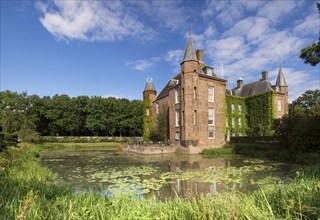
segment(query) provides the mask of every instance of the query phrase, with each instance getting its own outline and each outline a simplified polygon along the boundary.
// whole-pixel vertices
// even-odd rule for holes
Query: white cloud
[[[166,54],[165,59],[165,60],[175,66],[177,65],[178,66],[182,61],[183,60],[184,50],[171,50]]]
[[[132,61],[126,62],[126,64],[124,65],[130,66],[134,69],[140,71],[145,71],[149,70],[154,66],[154,62],[152,62],[148,60],[135,60],[137,61]]]
[[[144,24],[137,20],[126,7],[123,7],[122,2],[118,1],[105,2],[95,1],[63,1],[55,0],[52,5],[42,3],[38,3],[38,7],[43,14],[43,15],[40,19],[41,24],[52,34],[59,39],[93,40],[103,40],[112,41],[130,37],[135,37],[139,36],[140,38],[147,39],[152,38],[154,34],[152,30],[144,26]]]
[[[314,13],[304,18],[306,19],[301,20],[299,24],[295,27],[294,26],[293,32],[301,36],[306,36],[310,34],[315,35],[319,33],[319,15],[318,13]]]
[[[297,98],[303,93],[307,90],[312,90],[319,89],[319,82],[318,80],[313,78],[312,75],[303,71],[296,70],[292,68],[282,68],[285,79],[289,89],[289,101],[290,103]]]
[[[296,8],[296,4],[295,1],[279,0],[275,1],[269,1],[264,7],[260,8],[259,12],[257,13],[259,16],[263,16],[267,18],[276,23],[289,14]]]
[[[106,98],[112,97],[118,99],[123,99],[123,98],[131,100],[133,99],[129,96],[122,94],[106,94],[101,97]]]

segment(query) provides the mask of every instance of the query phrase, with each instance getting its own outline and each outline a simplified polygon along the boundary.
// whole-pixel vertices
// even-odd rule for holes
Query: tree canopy
[[[305,63],[309,63],[310,65],[315,66],[320,62],[320,37],[319,40],[310,45],[306,47],[301,50],[300,57]],[[320,15],[320,3],[318,3],[316,4]]]
[[[0,131],[11,133],[18,133],[24,136],[28,133],[30,133],[32,129],[40,135],[61,135],[66,136],[70,135],[75,136],[95,135],[110,136],[141,136],[143,128],[143,102],[139,100],[134,100],[110,98],[105,98],[97,96],[91,97],[86,96],[70,97],[67,95],[56,95],[52,97],[46,96],[42,98],[36,95],[28,96],[25,92],[20,94],[9,91],[0,92]]]

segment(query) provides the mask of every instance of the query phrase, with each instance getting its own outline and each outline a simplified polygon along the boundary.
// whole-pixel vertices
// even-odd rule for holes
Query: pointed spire
[[[282,68],[280,67],[277,78],[276,83],[275,85],[278,86],[287,86],[284,76],[282,70]]]
[[[154,86],[152,77],[149,75],[147,79],[147,81],[144,91],[156,91]]]
[[[188,39],[186,47],[184,56],[183,61],[183,62],[186,61],[192,60],[197,61],[196,55],[194,51],[192,40],[190,35],[189,34]]]

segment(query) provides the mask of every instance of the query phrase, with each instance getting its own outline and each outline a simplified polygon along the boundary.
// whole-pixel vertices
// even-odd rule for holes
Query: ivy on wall
[[[226,121],[227,119],[226,131],[229,130],[231,135],[239,136],[239,134],[246,135],[247,133],[247,120],[246,118],[247,114],[247,110],[245,100],[245,98],[236,96],[226,95],[226,107],[227,105],[226,112]],[[232,117],[234,120],[234,125],[232,125]],[[239,123],[239,117],[241,121],[241,126]],[[234,110],[232,110],[232,105],[234,105]],[[241,111],[239,111],[239,106],[241,106]]]
[[[150,100],[144,100],[144,110],[143,127],[143,137],[145,141],[150,141],[150,137],[151,131],[153,127],[153,123],[152,108],[152,104]],[[149,111],[149,116],[147,113],[148,109]]]
[[[245,98],[245,102],[247,110],[247,126],[248,124],[247,134],[250,136],[268,136],[273,134],[272,124],[275,117],[274,106],[274,91],[270,91],[263,93],[259,94],[248,97]]]

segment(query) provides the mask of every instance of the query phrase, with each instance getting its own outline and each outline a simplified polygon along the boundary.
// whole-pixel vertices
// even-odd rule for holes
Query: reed
[[[133,195],[120,195],[112,197],[103,195],[98,191],[92,191],[79,192],[66,185],[55,183],[55,178],[49,170],[39,165],[37,157],[40,150],[39,146],[32,145],[23,149],[11,148],[0,155],[0,215],[2,219],[263,219],[316,219],[320,217],[319,209],[320,205],[320,164],[314,165],[303,171],[299,171],[293,179],[287,184],[267,185],[252,193],[246,194],[234,191],[218,194],[214,197],[207,195],[188,200],[177,197],[170,200],[160,201],[155,198],[138,198]]]

